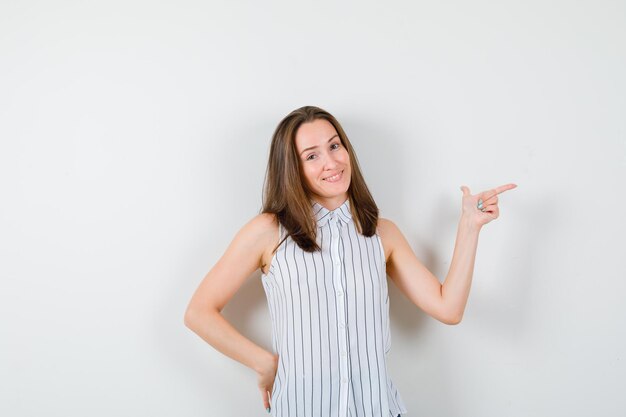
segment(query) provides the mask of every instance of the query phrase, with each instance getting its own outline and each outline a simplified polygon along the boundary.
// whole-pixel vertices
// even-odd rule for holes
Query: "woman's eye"
[[[316,157],[316,154],[309,154],[305,159],[306,161],[316,159],[313,157]],[[338,149],[340,146],[340,144],[338,143],[335,143],[331,144],[331,149],[334,150]]]

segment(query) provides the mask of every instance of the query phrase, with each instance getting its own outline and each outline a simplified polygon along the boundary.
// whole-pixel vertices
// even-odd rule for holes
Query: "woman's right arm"
[[[263,213],[256,216],[239,230],[223,255],[202,280],[191,299],[184,316],[184,324],[217,350],[229,357],[256,371],[259,376],[259,385],[270,391],[277,367],[278,356],[269,352],[242,335],[222,316],[221,311],[227,303],[250,275],[260,267],[264,251],[271,245],[277,243],[277,226],[274,214]]]

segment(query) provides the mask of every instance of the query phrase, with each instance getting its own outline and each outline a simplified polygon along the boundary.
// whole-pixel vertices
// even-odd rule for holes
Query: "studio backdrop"
[[[0,415],[14,417],[265,416],[255,372],[216,351],[182,323],[190,296],[241,227],[259,212],[271,136],[280,119],[299,106],[316,105],[332,113],[342,124],[355,149],[363,174],[383,217],[398,224],[418,258],[443,282],[450,267],[464,184],[474,193],[512,182],[519,187],[499,196],[500,217],[485,226],[480,233],[471,291],[462,322],[446,326],[416,308],[389,279],[391,338],[388,369],[412,417],[472,417],[621,416],[626,408],[626,334],[625,198],[626,160],[626,3],[617,1],[275,2],[231,1],[1,1],[0,10]],[[222,313],[244,335],[270,351],[271,322],[259,271],[250,276]]]

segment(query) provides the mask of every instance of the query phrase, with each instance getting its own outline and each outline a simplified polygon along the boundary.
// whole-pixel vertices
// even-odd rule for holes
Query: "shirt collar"
[[[350,207],[349,198],[341,205],[334,210],[329,210],[317,202],[311,199],[313,211],[319,228],[327,224],[329,220],[333,217],[346,224],[350,222],[352,218]]]

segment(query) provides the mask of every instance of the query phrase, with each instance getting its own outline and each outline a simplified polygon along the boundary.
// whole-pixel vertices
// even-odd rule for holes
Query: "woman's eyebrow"
[[[314,146],[304,149],[301,153],[301,154],[307,151],[318,147],[317,145],[315,146]],[[336,134],[330,138],[327,142],[329,142],[336,137],[338,137],[338,134]]]

